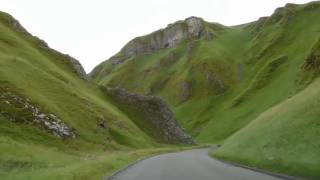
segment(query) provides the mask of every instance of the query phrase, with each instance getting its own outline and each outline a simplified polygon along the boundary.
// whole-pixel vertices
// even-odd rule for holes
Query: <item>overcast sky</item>
[[[127,42],[135,37],[147,34],[165,26],[170,23],[192,16],[196,16],[201,17],[210,22],[218,22],[225,25],[235,25],[249,22],[257,19],[262,16],[269,16],[278,7],[283,6],[289,2],[299,4],[309,2],[308,0],[0,0],[0,11],[4,11],[9,13],[19,20],[28,31],[44,40],[53,48],[77,58],[83,65],[87,72],[91,71],[96,65],[118,52]]]

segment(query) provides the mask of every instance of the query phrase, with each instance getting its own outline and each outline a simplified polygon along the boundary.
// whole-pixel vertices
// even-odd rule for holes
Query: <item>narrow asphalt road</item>
[[[194,150],[190,150],[176,153],[172,153],[156,156],[142,161],[118,173],[114,176],[106,180],[279,180],[279,178],[257,172],[243,168],[230,165],[214,159],[208,156],[209,149],[198,149]]]

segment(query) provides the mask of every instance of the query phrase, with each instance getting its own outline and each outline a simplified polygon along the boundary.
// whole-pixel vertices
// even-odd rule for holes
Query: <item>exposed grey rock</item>
[[[193,36],[194,37],[200,38],[201,36],[201,34],[204,29],[204,23],[202,19],[195,17],[190,17],[185,20],[185,23],[186,21],[188,27],[188,31],[189,35]]]
[[[107,122],[103,119],[99,121],[98,124],[99,127],[105,129],[107,128]]]
[[[215,34],[212,32],[208,32],[210,31],[206,32],[206,36],[205,36],[208,41],[212,41],[215,37]]]
[[[47,131],[60,138],[76,138],[75,134],[72,129],[56,116],[55,115],[46,113],[38,107],[32,104],[29,99],[24,98],[16,93],[12,92],[7,88],[0,88],[0,114],[7,118],[13,122],[33,123],[41,127]]]
[[[318,9],[320,6],[320,5],[319,1],[313,1],[311,2],[306,5],[305,5],[304,9],[310,11],[318,10]]]
[[[154,32],[144,36],[138,37],[128,42],[118,53],[96,67],[89,75],[91,78],[95,78],[100,74],[107,75],[104,70],[105,69],[100,67],[106,63],[115,66],[125,62],[133,59],[139,55],[151,54],[160,50],[169,48],[173,48],[182,42],[193,42],[199,39],[202,39],[210,41],[214,39],[216,35],[228,28],[218,23],[211,23],[205,22],[202,18],[194,17],[190,17],[182,21],[178,21],[172,24],[170,24],[165,28]],[[190,47],[189,52],[193,51]]]
[[[158,62],[155,63],[153,67],[155,70],[159,70],[161,68],[161,64],[159,60]]]
[[[193,45],[190,41],[187,46],[187,50],[188,54],[191,54],[193,49]]]
[[[165,29],[160,30],[143,37],[139,37],[134,39],[124,46],[120,52],[115,56],[110,59],[113,64],[118,64],[123,62],[126,60],[141,54],[151,53],[164,48],[171,48],[176,46],[177,44],[186,39],[198,39],[204,36],[208,35],[208,33],[204,33],[205,31],[204,21],[200,18],[196,17],[190,17],[183,21],[179,21],[173,24],[168,25]]]
[[[243,78],[243,64],[238,64],[237,67],[237,76],[238,82],[241,82]]]
[[[143,129],[152,136],[163,141],[167,143],[174,143],[195,144],[194,140],[188,135],[184,131],[180,126],[176,120],[172,111],[169,109],[167,104],[159,97],[142,95],[127,92],[123,89],[117,88],[106,88],[107,94],[114,99],[114,101],[118,103],[119,107],[123,109],[139,127]],[[138,118],[136,114],[140,114]]]
[[[192,86],[191,83],[185,81],[181,83],[180,86],[180,91],[179,98],[181,102],[185,102],[186,101],[190,98],[191,94],[191,90]]]
[[[18,20],[17,20],[12,16],[6,13],[2,12],[2,13],[6,15],[7,17],[8,22],[7,22],[14,30],[24,33],[24,34],[32,36],[20,23]]]
[[[50,48],[48,44],[43,40],[37,37],[34,37],[39,40],[39,46],[44,49],[46,49]]]
[[[316,72],[319,72],[320,68],[320,38],[318,38],[318,39],[315,44],[314,44],[310,53],[306,59],[303,65],[302,64],[303,69],[308,70],[316,70]]]
[[[68,55],[66,55],[69,59],[71,64],[73,67],[75,71],[80,77],[81,78],[85,80],[89,80],[89,78],[86,73],[83,67],[80,62],[76,59]]]
[[[215,90],[219,95],[224,93],[226,89],[224,82],[219,78],[212,73],[210,72],[208,72],[207,75],[207,80],[210,84],[211,85],[212,85]]]
[[[46,115],[44,114],[40,114],[36,115],[38,117],[36,118],[41,118],[42,119],[46,117]],[[27,106],[27,105],[26,104],[26,106]]]

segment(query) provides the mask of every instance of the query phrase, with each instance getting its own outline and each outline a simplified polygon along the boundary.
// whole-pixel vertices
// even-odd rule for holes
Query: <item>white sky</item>
[[[192,16],[196,16],[201,17],[210,22],[218,22],[225,25],[235,25],[250,22],[255,20],[262,16],[269,16],[278,7],[283,6],[289,2],[299,4],[309,2],[309,0],[0,0],[0,11],[4,11],[11,14],[31,33],[46,41],[51,47],[76,58],[82,63],[87,72],[91,71],[96,65],[118,52],[127,42],[135,37],[147,34],[164,27],[168,24]]]

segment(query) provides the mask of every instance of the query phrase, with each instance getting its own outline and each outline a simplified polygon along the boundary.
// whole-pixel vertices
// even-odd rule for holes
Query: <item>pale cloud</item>
[[[284,6],[287,2],[300,4],[310,2],[306,0],[218,0],[118,0],[114,1],[102,0],[42,0],[0,0],[0,10],[10,13],[15,17],[33,34],[45,40],[51,47],[63,52],[71,55],[80,60],[87,71],[91,71],[94,66],[107,59],[120,50],[123,45],[134,37],[144,35],[164,27],[168,24],[192,16],[196,16],[201,17],[210,22],[218,22],[225,25],[235,25],[249,22],[257,19],[262,16],[269,16],[277,7]]]

